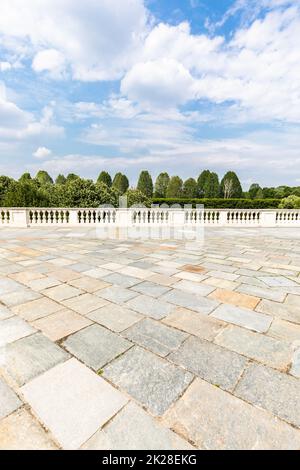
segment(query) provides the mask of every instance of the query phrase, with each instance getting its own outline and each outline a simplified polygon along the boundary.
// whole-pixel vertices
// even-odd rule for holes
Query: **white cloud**
[[[46,147],[38,147],[36,151],[33,154],[33,156],[40,159],[41,158],[45,158],[50,156],[52,152],[51,150]]]
[[[121,76],[130,64],[134,63],[134,57],[141,44],[146,32],[149,16],[142,0],[84,0],[25,0],[1,0],[0,30],[7,45],[7,38],[14,37],[18,47],[23,49],[29,55],[34,54],[33,68],[40,70],[52,70],[58,62],[61,67],[62,57],[66,59],[73,77],[82,81],[115,79]]]
[[[54,49],[48,49],[41,51],[36,54],[33,60],[32,67],[36,72],[42,72],[47,71],[51,73],[55,77],[59,78],[62,76],[65,66],[65,59],[62,53]]]
[[[2,63],[0,60],[0,71],[3,72],[10,70],[12,67],[10,63],[6,61],[2,61]]]

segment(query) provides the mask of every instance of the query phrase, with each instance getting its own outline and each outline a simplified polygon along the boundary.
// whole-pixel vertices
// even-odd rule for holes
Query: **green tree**
[[[217,174],[213,172],[210,172],[210,173],[207,177],[204,184],[204,197],[207,198],[218,198],[220,194],[220,188],[219,179]]]
[[[129,182],[127,176],[119,172],[115,176],[112,185],[112,187],[118,190],[121,195],[123,195],[127,190],[129,186]]]
[[[275,188],[269,188],[265,187],[262,189],[263,197],[264,198],[276,198]]]
[[[3,201],[4,197],[14,182],[15,181],[11,178],[6,176],[0,176],[0,204],[3,205]]]
[[[112,179],[109,173],[105,171],[102,171],[99,175],[97,181],[97,183],[103,183],[110,187],[112,186]]]
[[[261,189],[259,184],[255,183],[251,184],[251,185],[249,189],[249,196],[251,199],[255,199],[258,191]]]
[[[230,171],[226,173],[221,182],[221,193],[222,197],[226,199],[231,198],[241,198],[243,194],[241,184],[235,172],[231,171]]]
[[[163,172],[158,175],[158,176],[155,183],[154,193],[155,197],[160,198],[165,198],[166,196],[167,189],[170,179],[170,178],[168,174],[169,173]]]
[[[55,183],[60,185],[64,185],[66,182],[67,181],[65,176],[63,174],[59,174],[56,179],[55,182]]]
[[[182,196],[183,183],[181,178],[178,176],[175,176],[171,177],[168,185],[166,194],[167,198],[181,198]]]
[[[32,178],[29,172],[24,172],[26,173],[22,174],[18,181],[21,182],[31,181],[32,179]]]
[[[196,198],[198,193],[198,189],[196,180],[194,178],[190,178],[186,180],[183,185],[183,197],[188,198]]]
[[[204,170],[199,176],[197,180],[198,194],[199,197],[201,198],[205,197],[205,185],[210,176],[210,171],[208,170]]]
[[[13,182],[4,196],[3,201],[3,205],[6,207],[49,207],[49,199],[47,195],[32,181],[25,181],[23,182]]]
[[[153,196],[153,183],[152,178],[149,172],[145,170],[140,173],[138,181],[137,188],[140,192],[144,193],[149,198]]]
[[[68,185],[69,183],[79,179],[81,179],[78,175],[73,173],[70,173],[67,175],[66,182]]]
[[[39,170],[35,177],[35,180],[40,183],[40,185],[51,184],[53,184],[53,180],[49,174],[45,171],[43,170]]]

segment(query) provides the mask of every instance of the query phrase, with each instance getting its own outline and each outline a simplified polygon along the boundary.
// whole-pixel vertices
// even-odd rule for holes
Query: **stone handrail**
[[[0,208],[0,227],[21,227],[78,226],[93,226],[98,225],[131,227],[138,226],[147,226],[151,225],[160,226],[180,225],[185,226],[218,226],[222,227],[229,226],[262,227],[284,227],[289,226],[300,227],[300,209],[226,209],[158,208],[154,208]]]

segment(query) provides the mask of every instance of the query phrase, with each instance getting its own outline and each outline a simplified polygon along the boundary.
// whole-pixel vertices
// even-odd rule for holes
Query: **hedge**
[[[194,208],[198,204],[203,204],[205,208],[226,209],[259,209],[278,208],[279,202],[280,204],[280,199],[234,199],[212,198],[194,199],[172,198],[152,198],[151,201],[152,204],[166,204],[169,206],[176,204],[180,204],[182,207],[186,204],[192,205]]]

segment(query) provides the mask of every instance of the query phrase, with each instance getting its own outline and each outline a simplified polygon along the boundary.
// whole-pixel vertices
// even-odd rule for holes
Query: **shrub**
[[[212,198],[193,199],[173,198],[152,198],[152,204],[164,204],[171,205],[178,204],[182,206],[186,205],[191,205],[195,208],[197,204],[203,204],[205,208],[211,208],[220,209],[224,208],[233,209],[259,209],[278,208],[279,199],[234,199]]]
[[[278,207],[280,208],[287,209],[300,209],[300,197],[295,195],[291,195],[287,197],[283,199],[282,199]]]
[[[128,207],[141,204],[147,207],[151,205],[151,199],[150,199],[143,193],[137,189],[129,189],[125,194],[126,197],[127,195],[127,203]]]

